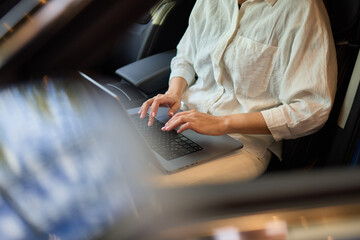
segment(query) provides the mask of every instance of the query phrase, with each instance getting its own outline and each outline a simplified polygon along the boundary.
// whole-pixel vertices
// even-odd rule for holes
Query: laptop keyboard
[[[150,147],[165,159],[170,160],[192,153],[202,150],[203,148],[199,145],[188,138],[182,134],[178,134],[175,130],[169,131],[162,131],[161,129],[165,124],[155,118],[153,124],[150,128],[148,125],[149,116],[147,115],[144,119],[140,119],[138,113],[130,116],[135,124],[150,146]]]

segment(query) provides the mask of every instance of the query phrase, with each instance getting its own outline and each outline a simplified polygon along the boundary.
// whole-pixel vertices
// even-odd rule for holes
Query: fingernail
[[[170,113],[171,118],[174,114],[173,112],[170,112]]]
[[[161,130],[164,131],[165,129],[165,127],[162,127]]]
[[[152,115],[152,117],[155,117],[155,112],[153,112]]]

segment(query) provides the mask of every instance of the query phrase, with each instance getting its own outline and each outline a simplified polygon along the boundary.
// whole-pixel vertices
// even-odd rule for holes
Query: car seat
[[[120,38],[114,48],[113,55],[111,59],[113,66],[117,68],[155,54],[176,48],[177,44],[187,28],[189,15],[195,3],[195,0],[161,0],[131,26]]]
[[[337,91],[333,107],[328,120],[324,127],[317,133],[304,137],[296,139],[283,141],[283,150],[282,161],[273,156],[268,168],[269,171],[294,169],[303,168],[320,167],[332,165],[344,165],[348,164],[353,153],[354,149],[354,133],[359,118],[360,98],[356,104],[355,101],[352,112],[354,113],[348,117],[353,123],[347,126],[343,129],[337,123],[339,116],[353,71],[357,56],[358,56],[360,43],[360,1],[356,0],[345,0],[341,1],[333,0],[324,0],[324,3],[327,8],[331,23],[336,46],[338,66],[338,76]]]
[[[161,0],[146,14],[133,24],[118,41],[116,45],[109,63],[107,65],[111,73],[115,71],[119,78],[115,82],[111,81],[107,83],[106,87],[117,94],[119,98],[127,108],[135,107],[141,105],[146,99],[166,90],[170,73],[170,62],[176,52],[176,47],[187,27],[190,14],[196,0]]]

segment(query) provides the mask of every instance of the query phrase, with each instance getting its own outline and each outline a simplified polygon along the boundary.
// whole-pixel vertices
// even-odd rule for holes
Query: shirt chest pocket
[[[233,83],[236,93],[241,95],[244,97],[254,97],[258,96],[266,91],[269,84],[269,80],[274,68],[276,62],[278,51],[277,47],[266,45],[238,35],[227,48],[224,54],[224,58],[225,68],[228,72]]]

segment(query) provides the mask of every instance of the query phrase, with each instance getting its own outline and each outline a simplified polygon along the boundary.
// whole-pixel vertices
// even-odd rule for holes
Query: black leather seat
[[[112,68],[109,69],[113,72],[116,68],[116,74],[120,77],[121,81],[106,84],[110,90],[116,93],[126,107],[133,107],[141,105],[146,99],[166,90],[168,85],[168,80],[170,72],[170,61],[174,57],[176,47],[187,27],[190,14],[196,0],[161,0],[146,14],[131,26],[120,39],[117,44],[111,59]]]
[[[155,54],[173,49],[175,49],[186,29],[188,24],[188,18],[196,0],[161,0],[148,12],[131,26],[122,36],[117,43],[113,54],[112,61],[115,67],[117,68]]]

